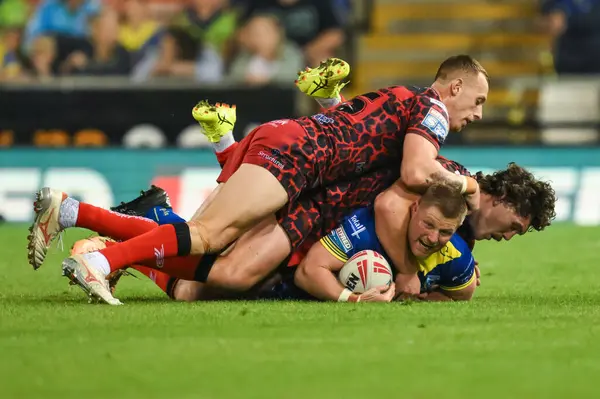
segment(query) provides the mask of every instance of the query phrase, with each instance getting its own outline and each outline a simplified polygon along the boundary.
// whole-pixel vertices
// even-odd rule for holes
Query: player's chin
[[[417,241],[418,242],[413,242],[411,245],[411,250],[414,256],[418,258],[425,258],[431,255],[437,251],[437,247],[432,247],[426,246]]]
[[[462,123],[458,124],[456,124],[451,126],[451,130],[456,133],[462,131],[463,129],[466,125]]]

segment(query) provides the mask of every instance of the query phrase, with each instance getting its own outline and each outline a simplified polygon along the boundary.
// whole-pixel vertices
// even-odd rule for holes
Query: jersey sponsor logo
[[[317,114],[313,116],[313,118],[314,120],[321,124],[332,124],[334,123],[334,119],[331,118],[326,116],[323,114]]]
[[[343,227],[340,226],[335,230],[336,234],[339,239],[341,244],[342,244],[343,248],[346,253],[353,249],[353,246],[346,233]]]
[[[352,231],[351,236],[355,237],[360,240],[360,233],[366,231],[366,226],[362,225],[360,221],[356,215],[353,215],[350,219],[350,224],[352,228],[353,232]]]
[[[445,113],[448,118],[449,116],[449,114],[446,107],[444,103],[438,100],[433,98],[429,98],[429,99],[431,102],[432,103],[439,106]]]
[[[446,117],[438,111],[434,109],[431,108],[421,123],[430,130],[438,139],[442,144],[449,133],[449,125]]]
[[[274,157],[262,151],[259,151],[259,156],[263,157],[263,158],[272,163],[280,169],[283,169],[284,167],[283,163],[279,161]]]

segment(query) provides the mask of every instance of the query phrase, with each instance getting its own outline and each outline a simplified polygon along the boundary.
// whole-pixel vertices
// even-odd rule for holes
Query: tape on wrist
[[[352,291],[348,290],[350,289],[345,288],[341,293],[338,299],[338,302],[348,302],[349,297],[352,295]]]
[[[468,181],[466,176],[462,176],[463,180],[461,190],[461,194],[463,194],[467,191],[468,185]]]

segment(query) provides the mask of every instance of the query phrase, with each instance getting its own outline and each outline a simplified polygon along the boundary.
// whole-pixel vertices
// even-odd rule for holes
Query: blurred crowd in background
[[[0,81],[47,79],[57,76],[129,76],[137,82],[156,77],[174,76],[192,78],[197,82],[218,83],[226,81],[233,83],[260,84],[271,82],[287,82],[294,77],[297,70],[337,54],[344,44],[346,24],[350,17],[352,0],[0,0]],[[560,74],[600,74],[600,0],[539,0],[539,31],[548,34],[553,41],[552,56],[547,62]],[[456,7],[469,7],[458,2]]]
[[[49,79],[59,76],[128,76],[135,81],[143,81],[156,77],[173,76],[191,78],[198,82],[258,85],[273,82],[289,83],[304,66],[317,64],[322,60],[334,55],[344,43],[344,26],[350,12],[350,0],[50,0],[0,0],[0,81],[30,81]]]
[[[542,30],[550,35],[553,42],[554,66],[558,74],[600,74],[600,0],[541,0],[540,5],[540,19]]]

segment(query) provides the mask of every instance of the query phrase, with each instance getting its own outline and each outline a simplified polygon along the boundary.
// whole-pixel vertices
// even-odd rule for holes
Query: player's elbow
[[[453,301],[470,301],[473,297],[476,287],[476,281],[474,281],[466,287],[462,289],[455,291],[445,291],[445,295],[449,296]]]
[[[310,272],[306,266],[306,265],[303,261],[298,267],[294,274],[294,284],[303,290],[308,291],[309,286],[308,282],[310,281]]]

